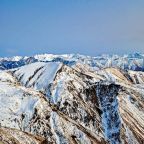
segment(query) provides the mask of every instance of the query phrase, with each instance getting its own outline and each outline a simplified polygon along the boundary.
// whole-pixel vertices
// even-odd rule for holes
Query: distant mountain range
[[[123,69],[131,70],[142,71],[144,70],[144,54],[136,53],[132,54],[126,55],[123,56],[113,55],[103,55],[95,57],[86,56],[77,54],[71,54],[59,55],[47,54],[37,55],[30,57],[22,57],[18,56],[10,58],[0,58],[0,68],[1,70],[15,68],[28,64],[36,62],[61,62],[67,65],[76,65],[77,63],[81,63],[87,65],[88,65],[93,69],[98,69],[110,67],[117,67]]]

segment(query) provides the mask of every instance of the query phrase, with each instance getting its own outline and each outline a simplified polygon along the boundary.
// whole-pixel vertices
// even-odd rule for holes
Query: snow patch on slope
[[[28,126],[27,125],[32,117],[34,108],[35,107],[35,103],[38,101],[38,97],[34,97],[34,96],[29,94],[24,91],[19,87],[16,88],[15,86],[9,85],[9,83],[1,83],[0,81],[0,121],[2,125],[2,126],[6,126],[12,128],[23,129]],[[24,115],[24,119],[25,118],[23,122],[22,121]]]

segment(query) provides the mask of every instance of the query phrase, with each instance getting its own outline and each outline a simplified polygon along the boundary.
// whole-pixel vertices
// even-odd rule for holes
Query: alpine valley
[[[144,54],[136,53],[122,56],[114,55],[104,55],[93,57],[76,54],[59,55],[47,54],[36,55],[31,57],[21,57],[17,56],[10,58],[0,58],[0,144],[144,144]]]

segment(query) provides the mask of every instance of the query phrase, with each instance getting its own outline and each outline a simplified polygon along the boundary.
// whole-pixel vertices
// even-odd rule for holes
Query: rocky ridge
[[[30,63],[23,66],[19,66],[15,69],[1,70],[0,75],[0,126],[1,124],[0,132],[1,140],[4,144],[8,139],[10,143],[21,143],[22,138],[24,139],[23,143],[31,143],[32,139],[36,143],[77,144],[77,143],[88,144],[100,144],[104,143],[117,144],[121,143],[136,144],[143,144],[144,140],[144,82],[144,72],[140,71],[134,71],[115,67],[93,69],[91,66],[81,62],[78,62],[73,65],[61,61],[43,61],[44,62],[31,61]],[[70,61],[73,61],[72,56]]]

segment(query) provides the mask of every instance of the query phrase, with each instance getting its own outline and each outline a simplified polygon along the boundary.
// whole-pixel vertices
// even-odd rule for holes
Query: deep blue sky
[[[0,56],[27,55],[32,55],[38,53],[52,53],[56,54],[69,53],[77,53],[95,56],[99,54],[106,53],[112,54],[113,53],[121,54],[126,53],[140,52],[144,52],[144,0],[0,0]]]

